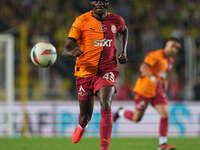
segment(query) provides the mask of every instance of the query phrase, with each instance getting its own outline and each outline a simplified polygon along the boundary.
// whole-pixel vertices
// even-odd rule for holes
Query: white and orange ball
[[[47,42],[40,42],[35,45],[34,46],[31,51],[31,54],[30,54],[32,62],[37,66],[42,67],[48,67],[52,65],[56,62],[57,54],[56,49],[51,43]]]

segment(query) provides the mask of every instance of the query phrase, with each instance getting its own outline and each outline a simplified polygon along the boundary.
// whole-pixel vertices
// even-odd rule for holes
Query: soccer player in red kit
[[[107,10],[110,6],[109,0],[91,0],[90,3],[93,8],[92,10],[83,14],[76,18],[70,30],[66,44],[62,53],[63,56],[73,56],[77,57],[75,66],[76,86],[78,94],[79,104],[80,106],[79,123],[74,131],[72,136],[72,140],[74,143],[78,143],[87,127],[87,125],[91,118],[93,111],[94,100],[94,96],[98,97],[100,101],[101,109],[100,134],[101,144],[101,150],[108,150],[110,142],[112,130],[111,98],[115,91],[116,85],[116,77],[118,76],[117,65],[117,59],[121,64],[126,63],[127,59],[126,57],[126,53],[128,37],[128,30],[126,26],[123,18],[117,15],[107,12]],[[122,46],[122,50],[120,54],[116,59],[116,43],[115,39],[118,33],[121,40],[119,40]],[[79,45],[76,48],[76,42]]]
[[[176,146],[172,146],[168,144],[167,143],[168,121],[169,116],[168,113],[168,105],[167,100],[165,96],[165,91],[167,88],[167,75],[168,71],[172,68],[173,60],[172,56],[176,55],[179,50],[181,46],[181,45],[178,39],[174,38],[170,38],[166,43],[164,49],[161,49],[148,53],[144,60],[144,61],[140,67],[141,75],[137,81],[133,90],[135,94],[134,100],[135,102],[135,112],[129,110],[125,110],[122,108],[120,108],[114,113],[113,118],[114,123],[121,116],[134,122],[139,122],[142,118],[145,111],[149,103],[156,109],[160,116],[159,139],[159,149],[162,150],[174,150]]]

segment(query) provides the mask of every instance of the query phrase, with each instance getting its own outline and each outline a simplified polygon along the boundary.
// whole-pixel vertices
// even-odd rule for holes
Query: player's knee
[[[163,116],[163,118],[168,119],[169,117],[169,115],[167,114]]]
[[[169,114],[168,113],[164,113],[160,116],[163,118],[168,119],[169,118]]]
[[[134,119],[133,122],[138,123],[142,120],[140,119]]]
[[[132,121],[133,119],[133,122],[137,123],[141,121],[144,113],[145,112],[139,111],[140,112],[136,111],[133,116]]]
[[[103,110],[107,109],[111,109],[111,98],[107,98],[105,97],[101,99],[101,107]]]
[[[133,120],[133,122],[138,123],[141,121],[141,117],[134,117]]]
[[[111,109],[111,104],[108,102],[104,102],[106,103],[101,104],[101,109],[103,110],[107,110]]]

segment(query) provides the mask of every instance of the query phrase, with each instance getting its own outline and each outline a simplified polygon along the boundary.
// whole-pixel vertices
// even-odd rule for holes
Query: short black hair
[[[171,37],[167,39],[164,43],[165,46],[167,42],[170,41],[175,41],[181,44],[181,43],[180,39],[179,39],[175,37]]]

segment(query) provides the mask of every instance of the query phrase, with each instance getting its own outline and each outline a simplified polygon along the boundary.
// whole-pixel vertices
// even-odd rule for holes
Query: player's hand
[[[162,78],[158,79],[157,79],[155,83],[157,83],[158,86],[162,88],[166,91],[167,91],[168,87],[168,81]]]
[[[73,49],[75,50],[72,51],[72,55],[76,57],[79,57],[83,52],[79,49],[81,48],[77,47]]]
[[[168,81],[169,80],[165,80],[164,83],[164,87],[165,91],[167,91],[169,86]]]
[[[150,80],[154,83],[158,84],[160,86],[164,87],[165,80],[162,78],[159,79],[152,75],[152,76],[149,77]]]
[[[122,53],[118,56],[118,60],[120,64],[125,64],[127,62],[127,58],[125,54],[123,53]]]

